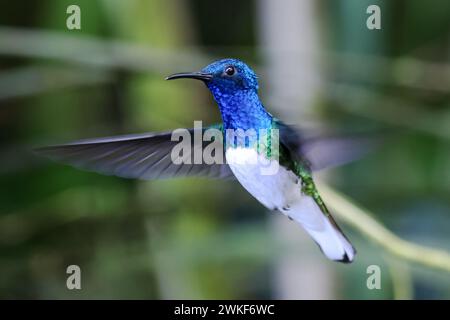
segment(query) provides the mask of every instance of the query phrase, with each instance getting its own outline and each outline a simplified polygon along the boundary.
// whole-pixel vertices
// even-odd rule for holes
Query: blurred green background
[[[187,81],[166,82],[163,77],[174,72],[197,70],[217,58],[234,57],[248,62],[259,73],[262,99],[269,110],[289,123],[338,129],[368,129],[396,133],[380,149],[360,161],[320,174],[321,178],[371,211],[377,219],[405,240],[450,251],[450,2],[445,0],[398,0],[394,1],[358,0],[285,1],[115,0],[19,0],[2,5],[0,21],[0,298],[125,298],[241,299],[245,298],[450,299],[450,274],[398,260],[348,226],[342,225],[358,249],[356,262],[348,266],[328,261],[298,226],[260,206],[237,182],[196,179],[153,181],[134,181],[84,172],[33,156],[31,146],[59,143],[84,138],[189,127],[198,119],[207,124],[220,121],[220,115],[208,92],[201,84]],[[66,8],[73,3],[81,6],[81,30],[66,29]],[[80,265],[82,290],[66,289],[66,267],[72,264]],[[383,274],[381,290],[369,290],[366,285],[368,265],[379,265]],[[381,7],[382,30],[368,30],[366,8],[372,3]]]

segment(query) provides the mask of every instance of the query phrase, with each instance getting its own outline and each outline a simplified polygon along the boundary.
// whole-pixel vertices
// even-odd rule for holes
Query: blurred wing
[[[182,160],[188,160],[180,164],[174,164],[171,156],[172,148],[180,142],[171,140],[172,132],[158,133],[151,133],[85,140],[67,144],[39,148],[35,150],[38,154],[44,155],[54,160],[72,165],[79,168],[104,174],[128,178],[149,179],[160,179],[176,177],[199,176],[214,178],[231,178],[233,175],[227,164],[193,164],[194,151],[202,152],[204,147],[213,142],[207,141],[197,145],[192,143],[193,139],[194,129],[189,129],[191,136],[191,148],[186,154],[182,154]],[[207,128],[202,130],[203,133]],[[214,128],[220,129],[218,126]]]
[[[339,166],[359,159],[374,149],[376,143],[372,138],[360,136],[340,136],[331,137],[322,137],[306,139],[303,142],[301,146],[301,152],[309,162],[313,171],[318,171],[327,168]]]
[[[294,154],[307,161],[311,170],[316,171],[345,164],[357,160],[375,148],[379,141],[366,135],[319,136],[308,137],[299,130],[291,126],[285,124],[278,120],[275,121],[279,129],[280,138],[280,142]]]

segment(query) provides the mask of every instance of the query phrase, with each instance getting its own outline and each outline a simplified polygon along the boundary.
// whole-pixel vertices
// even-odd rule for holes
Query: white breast
[[[281,209],[300,199],[301,195],[300,186],[300,179],[292,172],[279,165],[278,161],[274,159],[269,161],[266,157],[257,153],[255,149],[238,147],[240,148],[228,148],[226,152],[226,157],[228,165],[242,186],[260,202],[269,209]]]

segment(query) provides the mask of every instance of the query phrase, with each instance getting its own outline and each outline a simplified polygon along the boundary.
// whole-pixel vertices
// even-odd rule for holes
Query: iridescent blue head
[[[251,68],[241,61],[236,59],[224,59],[212,63],[204,68],[202,72],[213,75],[212,79],[206,83],[211,90],[218,89],[224,93],[229,91],[248,90],[258,90],[257,76]]]
[[[180,73],[174,74],[165,79],[169,80],[183,78],[197,79],[203,81],[212,93],[219,106],[224,124],[226,128],[243,128],[241,129],[268,127],[271,117],[265,110],[260,101],[257,93],[258,89],[257,77],[253,70],[242,61],[235,59],[223,59],[214,62],[197,72]]]

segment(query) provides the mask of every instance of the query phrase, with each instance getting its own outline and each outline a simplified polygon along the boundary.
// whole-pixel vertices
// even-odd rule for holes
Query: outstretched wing
[[[316,171],[345,164],[356,160],[362,157],[373,149],[380,142],[375,139],[366,135],[347,135],[335,136],[329,135],[307,136],[294,127],[285,124],[278,119],[274,119],[276,126],[279,130],[280,141],[292,154],[297,156],[309,165],[311,170]]]
[[[44,155],[56,161],[69,164],[79,168],[104,174],[128,178],[149,179],[160,179],[176,177],[199,176],[214,178],[230,178],[234,176],[225,161],[220,164],[195,164],[194,159],[194,153],[203,151],[212,141],[204,141],[196,145],[191,137],[191,145],[188,151],[181,154],[183,162],[179,164],[174,163],[171,156],[172,150],[180,141],[172,141],[172,131],[163,133],[151,133],[85,140],[75,142],[67,144],[43,147],[35,150],[38,154]],[[201,130],[203,134],[208,128],[202,129],[189,129],[192,138],[196,130]],[[221,131],[221,126],[217,125],[213,127]]]

